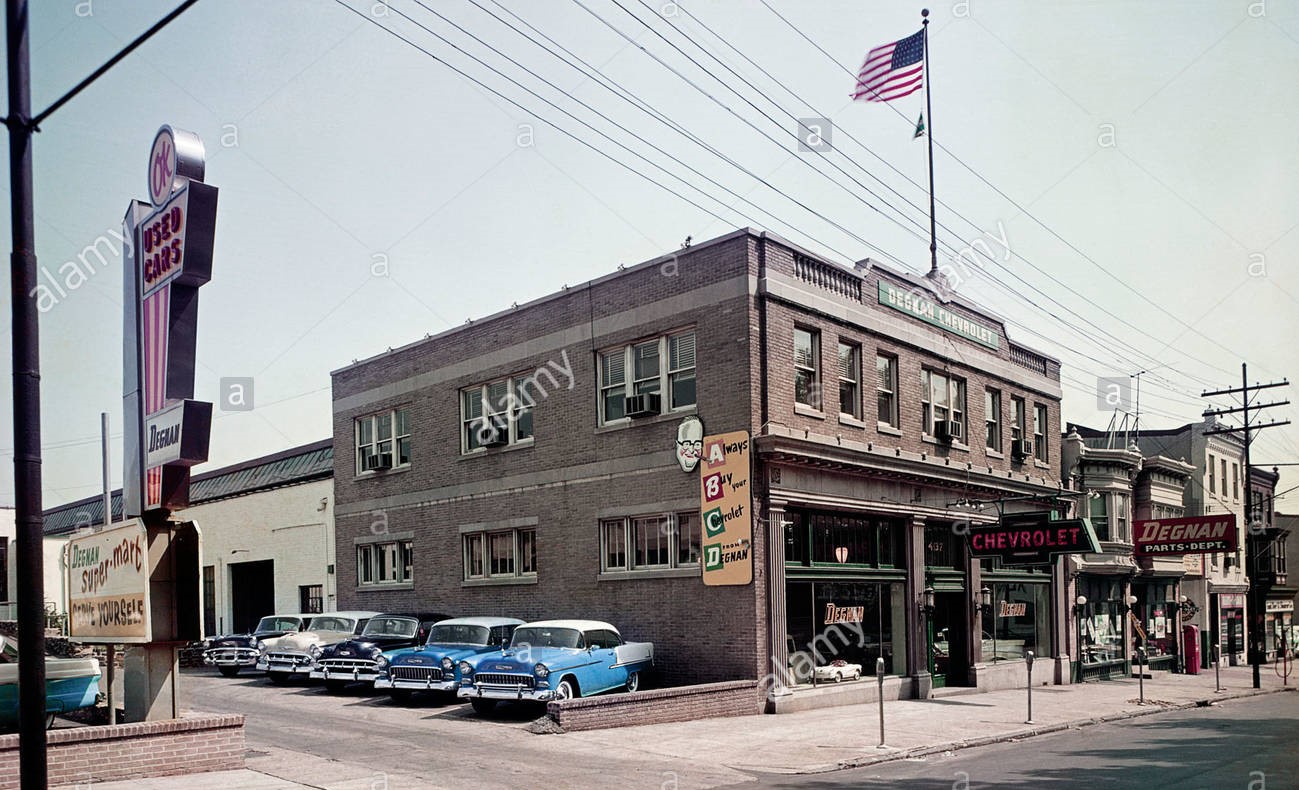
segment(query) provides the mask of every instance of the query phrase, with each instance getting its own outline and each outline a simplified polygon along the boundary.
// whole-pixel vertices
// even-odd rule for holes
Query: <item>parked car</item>
[[[640,688],[642,675],[653,664],[653,644],[646,642],[625,642],[616,628],[605,622],[582,620],[554,620],[529,623],[516,627],[509,648],[460,660],[458,667],[461,677],[457,696],[469,699],[477,713],[491,712],[499,701],[537,701],[562,700],[620,689],[635,693]]]
[[[250,633],[217,636],[204,640],[203,664],[216,667],[222,675],[228,677],[236,677],[242,667],[255,667],[260,654],[256,646],[258,641],[278,637],[303,630],[311,614],[292,614],[272,615],[261,618]]]
[[[323,680],[327,691],[338,691],[355,682],[373,683],[394,656],[418,649],[426,640],[431,629],[436,622],[449,619],[448,615],[437,613],[385,613],[372,618],[358,636],[323,648],[310,674],[310,678]]]
[[[78,659],[45,656],[46,712],[51,716],[93,706],[97,703],[100,668],[98,661],[92,658]],[[17,725],[19,717],[18,684],[18,664],[19,654],[17,640],[9,636],[0,636],[0,727],[10,728]]]
[[[406,701],[418,692],[432,692],[455,698],[460,682],[459,662],[477,654],[496,651],[508,644],[514,631],[524,621],[512,618],[488,617],[468,617],[442,621],[433,626],[426,643],[422,648],[391,657],[388,665],[374,682],[375,689],[386,690],[395,701]]]
[[[258,641],[256,646],[260,654],[255,668],[264,671],[272,682],[283,683],[296,676],[308,677],[325,647],[360,634],[371,618],[380,613],[371,611],[343,611],[314,615],[304,631]]]

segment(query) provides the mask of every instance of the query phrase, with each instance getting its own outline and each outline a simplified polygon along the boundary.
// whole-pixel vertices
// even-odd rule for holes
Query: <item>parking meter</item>
[[[1027,674],[1027,718],[1025,723],[1033,724],[1032,709],[1032,670],[1034,659],[1034,655],[1033,651],[1027,651],[1025,655]]]
[[[876,664],[876,672],[878,687],[878,695],[880,734],[879,744],[877,748],[885,748],[884,715],[884,694],[883,689],[885,673],[885,660],[881,657],[877,657]]]
[[[1031,673],[1034,660],[1034,655],[1033,651],[1027,651],[1025,658],[1028,671]]]

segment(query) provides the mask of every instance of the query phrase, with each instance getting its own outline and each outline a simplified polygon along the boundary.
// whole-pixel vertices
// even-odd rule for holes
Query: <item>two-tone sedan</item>
[[[524,621],[512,618],[490,617],[467,617],[442,621],[434,625],[423,648],[392,657],[388,666],[374,682],[374,689],[387,691],[394,701],[408,702],[415,693],[425,692],[454,699],[460,684],[459,662],[485,652],[496,652],[509,643],[514,630]]]
[[[213,637],[204,641],[203,661],[205,665],[216,667],[224,677],[236,677],[242,668],[254,668],[260,655],[257,645],[259,641],[278,637],[303,630],[311,615],[299,614],[272,615],[261,618],[251,632]]]
[[[646,642],[625,642],[616,628],[606,622],[581,620],[552,620],[524,624],[517,628],[507,649],[462,660],[459,664],[461,683],[456,695],[470,700],[475,712],[491,712],[499,701],[535,701],[563,700],[615,690],[638,691],[641,685],[642,674],[653,665],[653,644]]]
[[[348,639],[361,633],[371,618],[381,613],[370,611],[342,611],[314,615],[304,631],[266,640],[261,640],[256,644],[260,654],[255,669],[266,672],[269,679],[275,683],[283,683],[294,677],[309,677],[317,659],[326,646]]]
[[[418,649],[426,640],[435,623],[449,619],[448,615],[437,613],[385,613],[371,618],[359,636],[322,648],[310,673],[310,678],[323,680],[327,691],[340,691],[350,684],[358,682],[372,684],[395,656]]]

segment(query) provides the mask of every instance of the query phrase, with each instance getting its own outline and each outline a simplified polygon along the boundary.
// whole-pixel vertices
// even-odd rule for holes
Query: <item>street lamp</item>
[[[1126,611],[1129,612],[1133,611],[1138,600],[1137,596],[1129,594],[1126,599]]]
[[[977,605],[977,610],[981,613],[986,613],[992,611],[991,592],[990,588],[985,585],[979,592],[979,601]]]
[[[1074,606],[1076,612],[1080,614],[1085,610],[1088,600],[1085,595],[1079,595],[1076,599]]]
[[[933,615],[936,609],[935,602],[935,592],[933,586],[926,586],[923,591],[923,595],[921,601],[921,609],[925,616],[929,617]]]

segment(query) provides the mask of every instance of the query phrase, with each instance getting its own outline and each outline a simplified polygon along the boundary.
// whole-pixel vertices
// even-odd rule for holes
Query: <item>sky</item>
[[[41,315],[43,483],[46,507],[100,492],[99,414],[110,413],[113,486],[120,486],[122,273],[116,236],[129,199],[145,197],[149,145],[163,123],[198,133],[207,145],[206,181],[220,189],[212,281],[201,289],[195,397],[216,403],[208,470],[327,437],[331,430],[329,371],[502,309],[743,226],[766,229],[845,265],[867,257],[918,273],[929,267],[925,140],[912,140],[924,92],[882,105],[850,101],[855,72],[868,50],[919,30],[921,4],[768,0],[442,0],[292,0],[200,2],[43,123],[34,143],[37,254],[65,293]],[[1293,378],[1299,365],[1299,84],[1299,3],[973,0],[932,5],[929,49],[940,262],[958,293],[1007,319],[1010,338],[1063,360],[1064,420],[1104,429],[1116,413],[1097,401],[1098,377],[1140,384],[1141,427],[1168,428],[1199,420],[1204,409],[1236,405],[1201,392],[1240,386],[1242,361],[1254,383]],[[63,0],[32,3],[32,106],[42,110],[179,2]],[[1299,463],[1299,425],[1261,430],[1252,453],[1254,464]],[[252,409],[228,411],[221,399],[221,379],[251,377]],[[4,289],[2,363],[9,366],[9,294]],[[0,457],[12,459],[13,430],[0,420]],[[12,414],[10,378],[0,381],[0,412]],[[0,476],[0,505],[13,503],[13,477]],[[1263,391],[1258,402],[1288,399],[1289,387]],[[1297,467],[1283,467],[1279,491],[1296,484]],[[1292,418],[1294,406],[1266,410],[1267,421]],[[1278,506],[1299,511],[1299,492]]]

